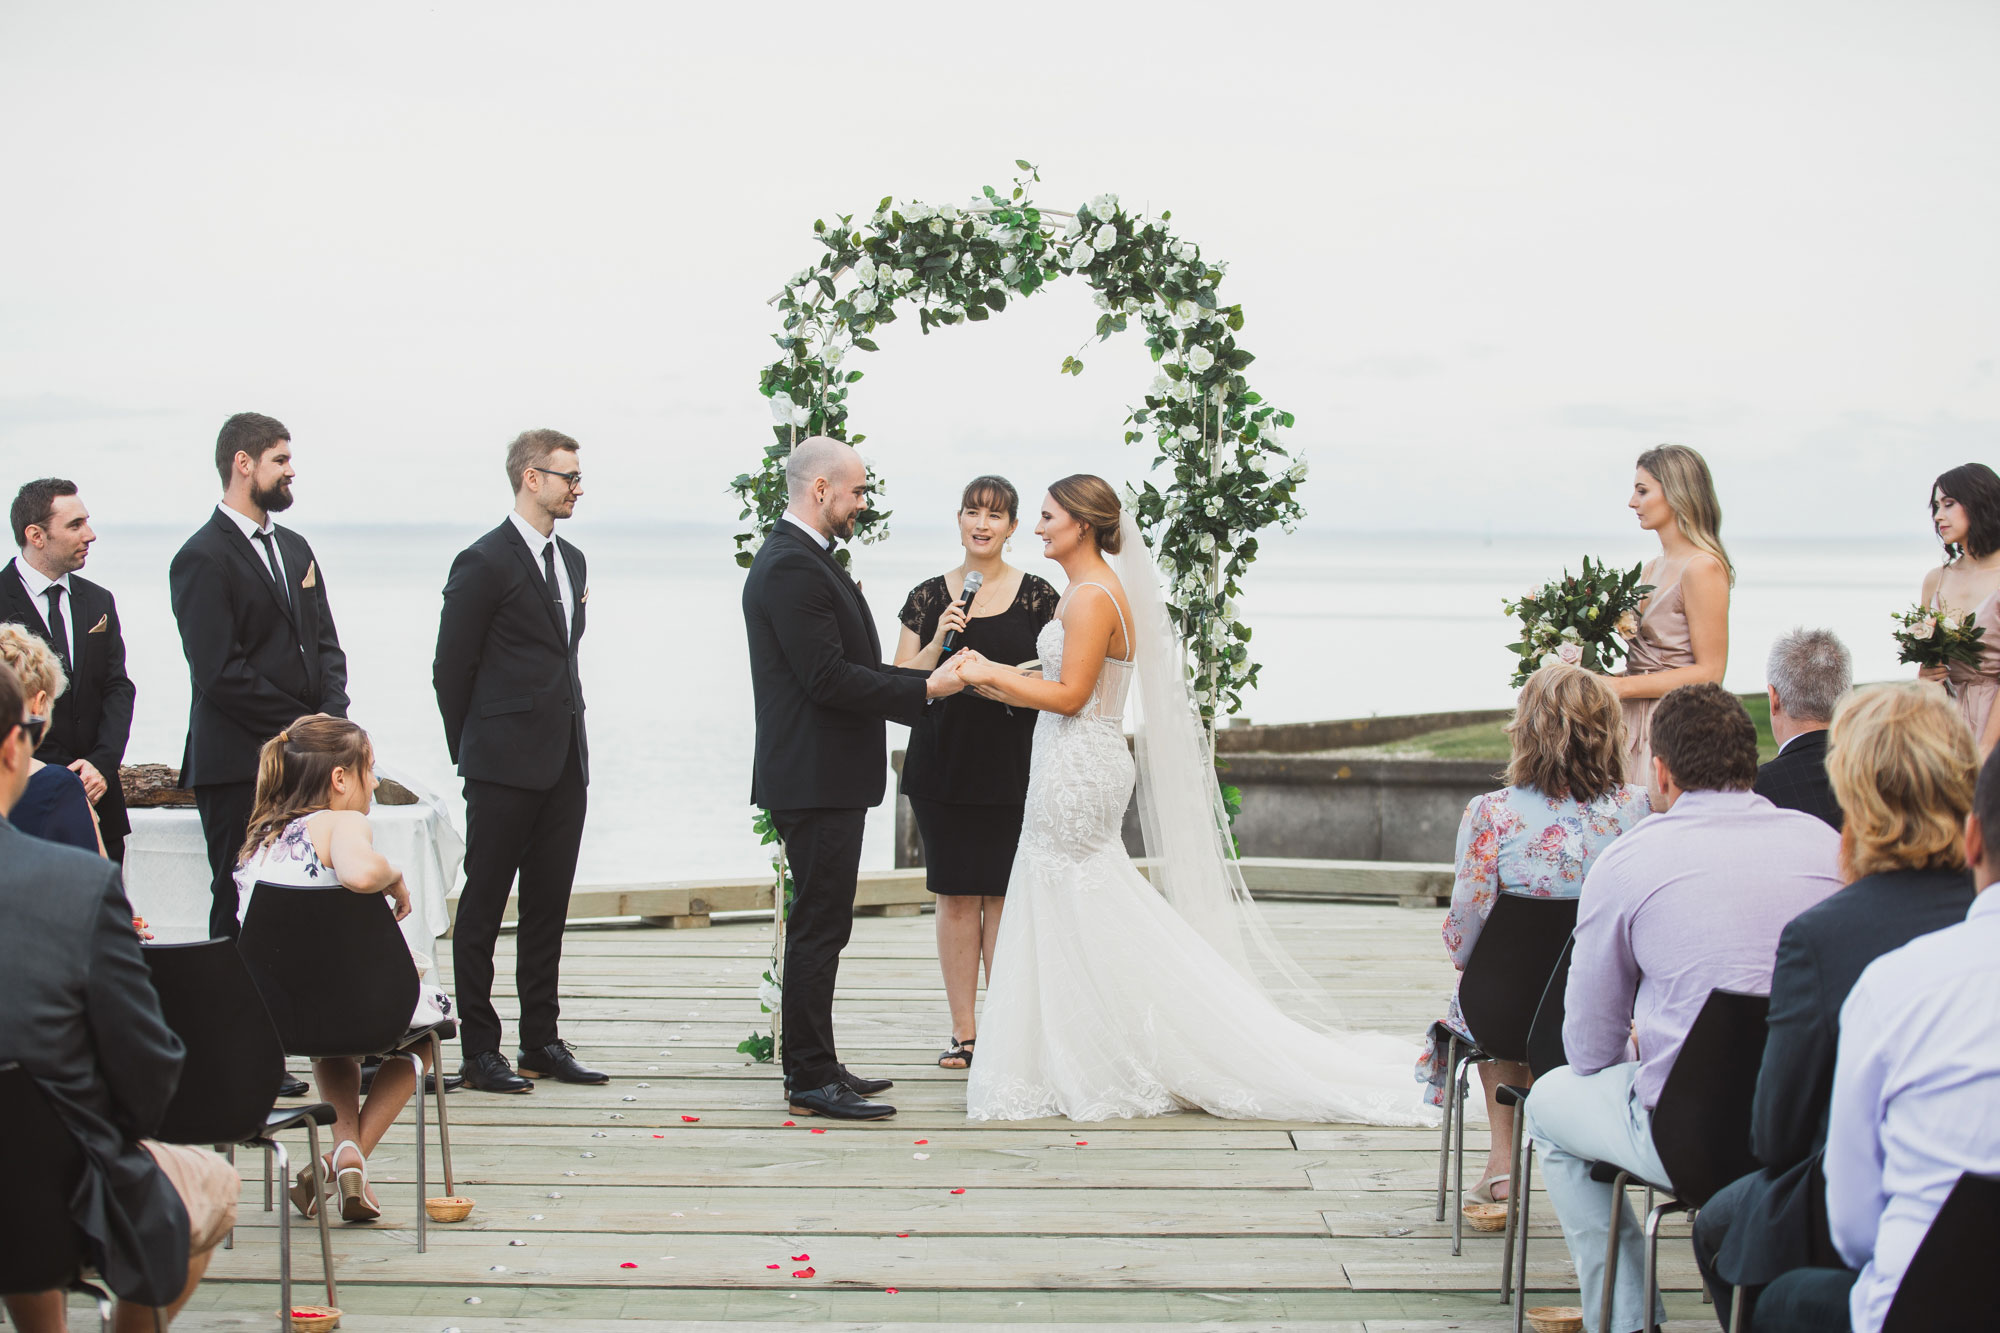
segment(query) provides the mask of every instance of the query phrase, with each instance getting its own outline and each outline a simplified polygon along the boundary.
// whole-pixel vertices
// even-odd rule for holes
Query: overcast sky
[[[488,519],[507,503],[500,451],[521,427],[555,425],[584,441],[588,520],[731,520],[725,485],[771,437],[756,374],[773,353],[768,295],[814,254],[813,218],[867,209],[882,195],[959,202],[1027,157],[1043,167],[1042,200],[1062,208],[1107,189],[1158,212],[1232,267],[1222,295],[1244,304],[1254,386],[1297,414],[1316,530],[1624,531],[1631,456],[1669,438],[1703,449],[1720,475],[1729,536],[1910,532],[1938,470],[1993,455],[2000,435],[2000,7],[1990,3],[1369,4],[873,5],[47,3],[12,0],[0,10],[0,478],[60,471],[80,480],[101,522],[194,522],[216,489],[208,458],[219,421],[241,408],[276,414],[295,432],[302,528],[344,520]],[[1028,489],[1080,468],[1133,477],[1151,456],[1119,443],[1124,410],[1151,377],[1136,337],[1089,351],[1081,380],[1056,373],[1094,320],[1085,289],[1061,285],[990,324],[920,337],[912,319],[888,330],[853,403],[900,516],[942,520],[967,475],[997,468]]]

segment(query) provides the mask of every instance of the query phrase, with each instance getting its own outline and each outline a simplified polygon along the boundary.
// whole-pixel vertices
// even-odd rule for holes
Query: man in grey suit
[[[119,1298],[119,1330],[155,1329],[188,1301],[207,1266],[211,1252],[233,1226],[240,1181],[233,1167],[211,1152],[141,1141],[163,1115],[177,1086],[185,1048],[162,1017],[115,863],[18,832],[5,818],[21,796],[46,719],[26,717],[21,685],[10,669],[0,663],[0,922],[0,1063],[18,1062],[33,1079],[82,1149],[83,1176],[71,1200],[70,1220],[83,1235],[87,1256]],[[23,1333],[63,1329],[65,1294],[60,1290],[7,1296],[7,1315]]]

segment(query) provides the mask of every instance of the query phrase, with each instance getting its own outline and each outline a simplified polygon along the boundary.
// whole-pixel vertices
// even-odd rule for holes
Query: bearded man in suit
[[[865,465],[850,445],[825,436],[799,442],[785,462],[790,506],[757,552],[742,591],[757,721],[751,802],[770,810],[786,852],[796,892],[788,917],[781,1005],[785,1086],[793,1113],[874,1120],[895,1114],[895,1107],[868,1099],[891,1087],[890,1081],[858,1077],[838,1062],[831,1013],[840,954],[850,936],[865,815],[886,793],[886,718],[914,724],[928,700],[961,691],[956,657],[929,673],[885,665],[873,616],[856,583],[833,553],[833,541],[851,537],[869,490]]]
[[[16,622],[46,641],[61,662],[70,686],[53,716],[36,758],[77,772],[94,807],[107,856],[121,863],[129,824],[119,774],[130,733],[136,690],[125,669],[126,651],[115,600],[109,591],[80,575],[96,537],[74,482],[46,477],[23,485],[14,499],[9,519],[20,553],[0,575],[0,622]]]
[[[212,871],[210,938],[236,937],[238,896],[233,874],[253,804],[262,744],[303,714],[347,715],[347,666],[331,613],[325,574],[305,538],[272,519],[292,505],[293,451],[288,429],[272,417],[242,412],[226,420],[218,436],[214,462],[225,492],[210,517],[182,546],[169,567],[171,599],[191,680],[190,716],[180,782],[195,793]]]

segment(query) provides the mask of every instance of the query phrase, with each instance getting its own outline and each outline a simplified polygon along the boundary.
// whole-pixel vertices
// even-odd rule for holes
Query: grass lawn
[[[1504,765],[1510,756],[1509,745],[1502,721],[1448,729],[1360,750],[1355,753],[1389,757],[1425,757],[1443,759],[1482,760]],[[1740,696],[1757,728],[1760,764],[1775,756],[1777,746],[1771,734],[1768,695],[1759,693]]]

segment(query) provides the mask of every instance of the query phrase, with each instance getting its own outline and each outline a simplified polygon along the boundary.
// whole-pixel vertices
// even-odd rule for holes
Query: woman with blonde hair
[[[1645,783],[1651,767],[1650,720],[1659,699],[1680,685],[1722,681],[1728,657],[1728,612],[1735,571],[1720,537],[1721,509],[1708,465],[1697,450],[1667,443],[1647,450],[1637,458],[1633,493],[1628,503],[1643,529],[1655,533],[1662,549],[1643,571],[1643,581],[1655,588],[1640,608],[1635,632],[1629,636],[1626,669],[1608,681],[1622,705],[1625,725],[1626,780]]]
[[[1646,789],[1623,781],[1624,735],[1620,704],[1601,677],[1567,664],[1551,664],[1535,671],[1522,688],[1508,732],[1512,750],[1505,788],[1476,797],[1467,806],[1458,834],[1452,902],[1443,925],[1444,944],[1455,968],[1463,973],[1499,893],[1577,898],[1589,866],[1601,851],[1650,812]],[[1533,1076],[1524,1064],[1496,1061],[1479,1064],[1492,1138],[1485,1170],[1469,1197],[1482,1204],[1506,1199],[1513,1109],[1497,1103],[1494,1092],[1502,1085],[1529,1086]],[[1473,1041],[1454,994],[1417,1064],[1417,1080],[1429,1084],[1428,1101],[1443,1106],[1448,1076],[1447,1050],[1452,1032],[1465,1044]]]
[[[299,718],[262,746],[254,804],[236,871],[239,922],[247,914],[258,883],[302,889],[344,890],[383,898],[398,922],[411,911],[403,874],[375,849],[367,817],[375,787],[372,746],[365,730],[347,719],[316,715]],[[384,1061],[363,1101],[359,1062],[351,1058],[315,1059],[314,1075],[320,1098],[335,1107],[334,1150],[325,1160],[325,1179],[346,1221],[372,1221],[381,1214],[366,1177],[366,1162],[415,1089],[415,1071],[402,1059]],[[451,999],[426,978],[420,989],[412,1027],[432,1024],[450,1015]],[[321,1204],[308,1162],[289,1192],[293,1202],[310,1218]],[[418,972],[428,974],[431,960],[417,955]]]
[[[7,818],[21,832],[99,855],[105,854],[94,811],[80,776],[66,768],[31,758],[29,784]],[[56,700],[68,688],[68,678],[58,657],[45,641],[21,624],[0,624],[0,661],[12,668],[21,682],[35,742],[38,747],[51,719]]]
[[[1752,1141],[1763,1169],[1729,1185],[1704,1207],[1696,1224],[1695,1248],[1724,1322],[1729,1321],[1728,1295],[1737,1284],[1752,1293],[1791,1268],[1843,1266],[1829,1239],[1820,1166],[1843,1005],[1860,974],[1872,961],[1920,936],[1964,920],[1975,895],[1963,848],[1963,825],[1972,805],[1977,771],[1972,738],[1951,701],[1932,683],[1906,682],[1863,687],[1849,694],[1833,715],[1827,771],[1844,816],[1840,857],[1845,886],[1788,922],[1780,936],[1771,983],[1768,1034],[1754,1102]]]

